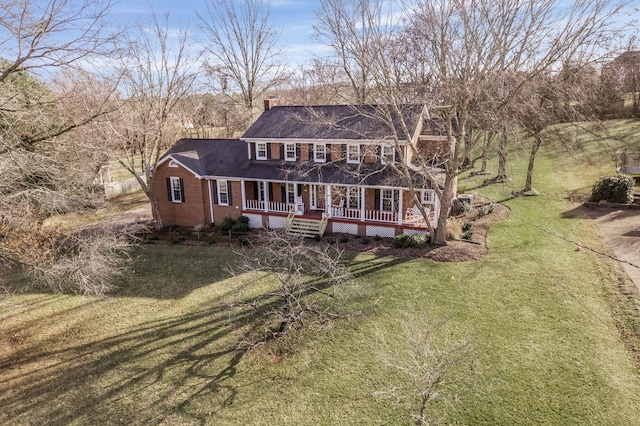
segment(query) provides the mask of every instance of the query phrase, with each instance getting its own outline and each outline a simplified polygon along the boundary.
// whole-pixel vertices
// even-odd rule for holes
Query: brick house
[[[418,199],[430,214],[431,222],[434,227],[441,207],[434,188],[444,182],[444,171],[437,167],[438,158],[448,149],[447,138],[440,122],[430,119],[426,107],[419,105],[402,106],[400,116],[381,106],[279,106],[275,100],[266,100],[264,112],[240,139],[181,139],[163,155],[153,174],[155,192],[163,225],[193,227],[220,224],[225,216],[235,219],[242,215],[247,216],[251,227],[290,228],[295,223],[307,222],[313,229],[308,235],[329,231],[362,235],[390,237],[402,233],[426,233],[427,226],[414,201],[406,176],[402,177],[393,165],[403,160],[410,164],[415,160],[412,147],[424,158],[430,158],[435,166],[429,166],[431,180],[415,167],[410,168],[413,187]],[[308,223],[318,223],[316,229]]]

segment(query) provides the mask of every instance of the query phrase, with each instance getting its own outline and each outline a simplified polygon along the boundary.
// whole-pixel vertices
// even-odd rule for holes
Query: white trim
[[[359,164],[361,161],[362,154],[361,149],[359,144],[352,143],[348,143],[350,144],[347,144],[346,157],[346,162],[350,164]],[[350,149],[356,147],[358,152],[357,155],[357,159],[351,159],[350,156]]]
[[[314,162],[325,163],[326,161],[328,148],[327,150],[327,144],[325,143],[319,143],[313,145]],[[323,147],[323,158],[319,158],[318,155],[319,154],[318,147]]]
[[[172,168],[176,168],[180,167],[180,163],[174,160],[171,160],[168,165],[168,167]]]
[[[183,202],[182,195],[183,189],[181,183],[181,178],[180,177],[170,176],[169,179],[170,179],[171,197],[171,201],[174,203],[181,203]],[[178,191],[178,195],[176,198],[176,189]],[[174,183],[175,182],[177,182],[177,189]]]
[[[212,181],[208,179],[208,183],[207,187],[208,187],[209,200],[210,214],[211,224],[214,224],[214,215],[213,206]]]
[[[297,159],[297,148],[296,143],[289,142],[285,142],[284,144],[283,142],[284,150],[284,160],[287,161],[296,161]],[[289,157],[288,155],[288,151],[287,150],[288,146],[293,146],[293,157]]]
[[[388,164],[389,162],[385,160],[385,149],[391,149],[391,161],[392,163],[396,161],[396,153],[395,146],[386,144],[381,144],[380,160],[382,165]]]
[[[256,159],[259,160],[267,160],[268,158],[268,151],[269,147],[267,142],[256,142],[255,149]],[[264,156],[261,156],[259,153],[261,149],[259,147],[260,145],[264,145]]]
[[[228,181],[226,180],[217,180],[216,184],[217,184],[218,205],[225,206],[229,206],[229,200]],[[223,192],[226,196],[226,201],[224,204],[221,200],[221,195]],[[224,191],[221,191],[222,186],[223,187],[220,182],[224,182]]]
[[[185,169],[191,173],[198,179],[202,179],[205,177],[200,175],[176,159],[171,156],[168,156],[163,159],[162,159],[157,163],[156,168],[163,164],[168,160],[172,160],[179,164],[181,167]]]
[[[284,143],[290,143],[313,144],[319,143],[330,144],[348,144],[350,143],[355,144],[378,145],[382,142],[395,142],[395,139],[307,139],[285,138],[262,138],[239,138],[243,141],[249,143],[269,142]],[[396,141],[401,145],[407,144],[406,139]]]

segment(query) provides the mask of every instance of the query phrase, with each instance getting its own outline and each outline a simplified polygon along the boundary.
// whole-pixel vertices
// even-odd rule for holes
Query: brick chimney
[[[277,106],[280,105],[280,100],[275,98],[264,99],[264,111],[266,111],[270,110],[273,106]]]

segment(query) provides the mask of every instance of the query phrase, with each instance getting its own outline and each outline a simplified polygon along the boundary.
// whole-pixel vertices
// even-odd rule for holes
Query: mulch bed
[[[395,247],[393,239],[384,238],[378,241],[372,238],[359,237],[348,235],[349,241],[345,243],[340,241],[345,241],[340,237],[336,237],[336,244],[348,251],[365,252],[383,256],[387,255],[391,256],[425,258],[442,262],[461,262],[477,260],[483,258],[488,252],[486,241],[487,232],[493,225],[507,218],[510,210],[505,206],[500,204],[493,204],[493,210],[488,214],[480,216],[480,209],[483,204],[481,204],[468,213],[459,217],[464,222],[470,222],[473,233],[473,241],[460,240],[448,241],[446,246],[428,246],[417,248],[401,248]]]
[[[487,214],[481,215],[481,208],[490,204],[485,200],[478,200],[474,203],[474,207],[470,212],[457,217],[464,223],[471,223],[473,241],[456,240],[447,242],[446,246],[434,246],[399,248],[394,245],[394,240],[389,238],[380,238],[362,237],[344,234],[333,234],[327,235],[317,242],[309,239],[309,244],[333,244],[346,251],[371,253],[382,256],[388,256],[426,258],[442,262],[461,262],[477,260],[483,258],[487,253],[486,237],[489,229],[495,224],[507,218],[510,210],[505,206],[500,204],[493,204],[491,211]],[[175,244],[211,246],[240,247],[242,240],[251,239],[251,234],[244,236],[231,236],[216,229],[209,229],[198,232],[192,230],[176,228],[150,232],[142,236],[145,242],[157,244]]]

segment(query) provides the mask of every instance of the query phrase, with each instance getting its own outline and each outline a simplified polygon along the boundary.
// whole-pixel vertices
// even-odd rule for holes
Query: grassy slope
[[[490,255],[482,261],[458,264],[358,255],[351,264],[358,276],[358,289],[344,294],[345,308],[361,315],[335,323],[326,333],[300,333],[293,338],[296,350],[281,352],[270,346],[242,355],[230,349],[247,325],[227,308],[230,302],[250,295],[247,290],[236,295],[237,281],[226,274],[223,267],[233,254],[226,248],[142,246],[134,264],[135,273],[113,298],[99,300],[35,293],[15,298],[22,305],[3,313],[0,328],[0,424],[368,424],[407,424],[415,407],[373,396],[398,377],[382,367],[374,346],[376,331],[397,332],[396,320],[404,311],[415,311],[435,319],[450,318],[453,337],[468,336],[474,342],[479,375],[471,377],[470,389],[456,409],[436,403],[431,414],[445,423],[474,424],[640,424],[640,382],[631,357],[622,344],[609,307],[610,280],[618,270],[589,251],[574,252],[574,245],[556,238],[512,216],[489,232]],[[506,201],[515,214],[586,246],[601,247],[591,223],[573,215],[565,197],[586,191],[598,175],[612,169],[600,141],[591,141],[585,151],[545,146],[533,182],[543,196]],[[475,190],[496,199],[506,199],[511,189],[520,188],[527,152],[512,152],[510,173],[516,178],[512,184]],[[472,179],[461,180],[470,189],[478,183]]]

